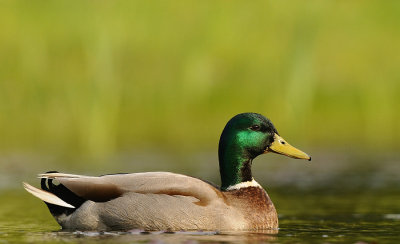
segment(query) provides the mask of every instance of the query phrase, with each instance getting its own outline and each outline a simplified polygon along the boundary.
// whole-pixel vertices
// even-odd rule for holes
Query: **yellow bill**
[[[274,134],[274,141],[271,145],[265,152],[265,153],[270,152],[278,153],[279,154],[286,155],[286,156],[298,159],[305,159],[309,161],[311,161],[311,157],[307,154],[300,150],[292,146],[283,139],[283,138],[276,134]]]

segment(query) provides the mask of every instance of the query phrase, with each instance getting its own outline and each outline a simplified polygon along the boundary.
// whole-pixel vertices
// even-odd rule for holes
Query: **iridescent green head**
[[[219,144],[219,160],[221,179],[222,183],[221,187],[224,191],[230,186],[243,182],[252,181],[251,164],[253,159],[259,155],[269,152],[273,152],[285,155],[290,157],[311,160],[309,156],[303,152],[289,145],[284,139],[280,137],[276,129],[270,120],[260,114],[254,113],[243,113],[235,116],[227,123],[222,133]]]

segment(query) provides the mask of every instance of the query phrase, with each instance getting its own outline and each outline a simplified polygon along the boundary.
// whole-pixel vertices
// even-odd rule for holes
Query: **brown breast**
[[[276,210],[271,200],[265,190],[260,187],[248,187],[224,192],[224,193],[230,205],[239,210],[243,213],[248,223],[248,228],[252,230],[274,229],[278,229],[278,219]]]

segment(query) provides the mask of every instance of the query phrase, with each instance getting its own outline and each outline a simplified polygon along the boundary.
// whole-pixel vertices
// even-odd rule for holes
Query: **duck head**
[[[252,181],[251,164],[253,159],[259,155],[271,152],[288,156],[293,158],[311,160],[310,156],[286,142],[279,134],[270,120],[260,114],[254,113],[243,113],[235,116],[228,122],[224,129],[220,138],[219,147],[219,162],[221,178],[222,183],[221,187],[224,191],[229,187],[247,181]]]

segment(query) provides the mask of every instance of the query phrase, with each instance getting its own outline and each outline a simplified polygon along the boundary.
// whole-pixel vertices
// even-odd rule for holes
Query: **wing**
[[[197,205],[205,205],[214,200],[225,196],[215,187],[199,179],[179,174],[167,172],[148,172],[146,173],[118,174],[112,175],[106,175],[97,177],[59,173],[50,173],[40,174],[38,177],[57,180],[68,189],[77,195],[88,200],[102,202],[123,196],[125,194],[131,192],[146,194],[148,193],[157,194],[175,195],[190,196],[198,199]]]

